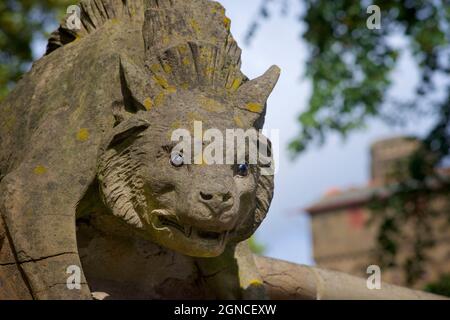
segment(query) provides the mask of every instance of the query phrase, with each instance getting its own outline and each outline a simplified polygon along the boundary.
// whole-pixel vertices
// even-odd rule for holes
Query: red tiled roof
[[[334,211],[341,209],[356,207],[365,205],[375,197],[388,197],[392,190],[396,188],[398,185],[380,186],[369,184],[369,186],[359,188],[355,188],[342,191],[340,193],[330,194],[327,195],[319,201],[304,209],[308,214],[316,214]],[[448,179],[450,176],[450,167],[442,168],[435,170],[440,177]],[[427,182],[431,188],[439,189],[441,185],[439,180],[431,178]]]
[[[327,196],[322,199],[304,210],[310,214],[314,214],[337,210],[344,208],[359,206],[366,204],[372,199],[381,188],[373,187],[366,187],[368,188],[363,188],[344,191],[337,195]]]

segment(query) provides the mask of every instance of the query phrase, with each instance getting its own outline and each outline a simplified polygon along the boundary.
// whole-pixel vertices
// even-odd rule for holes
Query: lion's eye
[[[249,168],[248,164],[240,164],[239,166],[238,164],[237,173],[238,175],[244,177],[248,175]]]
[[[184,162],[184,157],[180,153],[174,152],[176,153],[172,153],[171,157],[171,161],[170,161],[172,165],[176,167],[180,167],[183,166]]]

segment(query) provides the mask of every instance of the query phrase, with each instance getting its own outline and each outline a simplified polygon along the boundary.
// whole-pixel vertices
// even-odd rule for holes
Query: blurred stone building
[[[368,185],[343,191],[337,190],[331,190],[321,199],[305,210],[311,215],[312,224],[314,259],[319,266],[365,277],[368,265],[379,264],[377,252],[377,239],[379,227],[379,223],[367,223],[375,213],[371,210],[369,205],[375,195],[386,193],[387,187],[408,178],[408,159],[419,146],[419,141],[411,137],[398,137],[374,143],[371,148],[371,180]],[[436,280],[441,274],[450,272],[450,224],[444,218],[440,217],[432,220],[432,228],[436,235],[436,244],[428,253],[429,257],[425,266],[426,271],[414,285],[422,289],[424,285]],[[395,284],[405,285],[406,281],[404,269],[400,267],[386,269],[382,267],[382,281]],[[413,249],[407,236],[400,242],[398,260],[400,263]],[[450,197],[438,196],[433,199],[431,206],[435,210],[447,210],[450,202]],[[408,231],[412,226],[403,226],[404,230]]]

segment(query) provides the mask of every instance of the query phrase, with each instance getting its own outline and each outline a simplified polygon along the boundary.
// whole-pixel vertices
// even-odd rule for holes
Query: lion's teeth
[[[192,233],[192,227],[190,226],[185,226],[185,233],[186,237],[190,237]]]
[[[228,236],[230,232],[231,231],[226,231],[228,232],[223,233],[221,239],[221,244],[223,245],[228,237]]]

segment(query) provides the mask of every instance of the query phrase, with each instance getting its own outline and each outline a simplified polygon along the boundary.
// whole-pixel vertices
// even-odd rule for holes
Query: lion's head
[[[248,82],[235,92],[220,90],[178,89],[166,95],[160,104],[149,111],[140,111],[131,117],[121,120],[109,137],[99,158],[98,177],[101,195],[105,204],[116,217],[140,230],[141,234],[158,244],[187,255],[199,257],[211,257],[220,255],[228,243],[241,241],[252,235],[266,215],[273,193],[273,176],[261,174],[262,167],[272,166],[270,162],[248,164],[251,139],[247,140],[246,161],[238,162],[236,156],[233,163],[225,162],[227,154],[237,155],[238,142],[228,140],[219,146],[221,154],[216,154],[217,150],[210,152],[217,160],[224,159],[224,164],[208,163],[194,158],[203,155],[213,146],[204,141],[214,142],[215,138],[203,136],[203,153],[195,153],[193,142],[191,152],[177,151],[178,144],[172,137],[174,130],[183,129],[194,134],[194,122],[201,123],[203,132],[212,132],[227,139],[230,131],[237,128],[242,131],[259,127],[263,121],[265,100],[272,89],[278,77],[278,68],[271,68],[265,75],[258,79]],[[264,138],[258,137],[257,146],[271,144]],[[147,102],[143,98],[142,107]],[[262,106],[257,111],[255,106]]]

